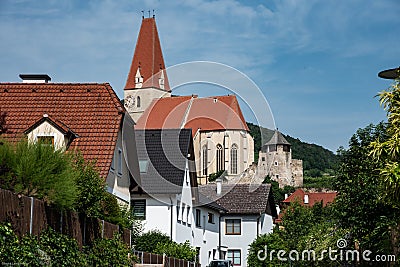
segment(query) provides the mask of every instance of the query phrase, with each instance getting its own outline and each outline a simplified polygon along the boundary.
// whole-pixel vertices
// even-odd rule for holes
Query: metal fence
[[[192,262],[180,259],[164,256],[166,255],[161,255],[150,253],[139,251],[133,250],[133,254],[137,256],[139,259],[139,264],[137,265],[143,265],[143,266],[151,264],[152,265],[157,265],[165,267],[201,267],[200,263]]]

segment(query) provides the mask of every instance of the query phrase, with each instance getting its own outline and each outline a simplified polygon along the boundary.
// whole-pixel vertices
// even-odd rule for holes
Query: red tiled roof
[[[110,168],[119,130],[125,110],[109,83],[99,84],[94,83],[86,84],[39,83],[35,84],[27,83],[0,83],[0,113],[5,115],[5,125],[6,131],[1,136],[15,141],[24,136],[24,132],[46,114],[60,126],[67,128],[80,137],[73,140],[68,150],[76,150],[81,152],[85,160],[96,160],[96,164],[102,177],[106,177]]]
[[[249,131],[238,102],[235,95],[221,96],[201,98],[194,96],[167,97],[154,100],[139,119],[135,127],[137,129],[156,129],[191,128],[193,135],[200,129],[202,131],[227,130],[242,130]]]
[[[298,189],[282,202],[284,203],[290,203],[295,201],[299,201],[300,204],[306,206],[314,206],[315,203],[322,202],[323,206],[325,206],[329,203],[333,202],[337,194],[336,192],[305,192],[301,189]],[[308,204],[304,204],[304,195],[308,195]]]
[[[125,87],[125,90],[135,88],[135,79],[136,73],[139,67],[144,81],[143,87],[153,87],[160,88],[159,81],[161,70],[164,70],[164,88],[166,91],[170,91],[167,75],[165,70],[165,66],[161,46],[156,25],[155,18],[143,18],[136,45],[132,62]]]

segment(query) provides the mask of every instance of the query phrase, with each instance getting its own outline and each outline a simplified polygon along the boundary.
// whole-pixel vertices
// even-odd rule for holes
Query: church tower
[[[172,96],[171,94],[160,42],[154,16],[150,18],[143,18],[135,49],[133,58],[128,76],[124,90],[124,105],[135,122],[137,121],[144,111],[151,103],[153,99]]]

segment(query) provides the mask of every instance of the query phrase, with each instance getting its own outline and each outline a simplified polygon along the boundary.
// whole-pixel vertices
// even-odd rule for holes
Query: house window
[[[240,266],[241,264],[241,250],[228,250],[227,253],[227,259],[231,261],[234,266]]]
[[[265,157],[262,157],[262,161],[265,161]]]
[[[140,200],[132,200],[132,205],[133,217],[137,219],[145,220],[146,218],[146,200],[144,199]]]
[[[208,150],[207,145],[204,145],[202,148],[202,154],[203,166],[202,170],[203,168],[203,175],[206,176],[207,176],[208,172],[207,171],[208,160],[207,153],[208,155]]]
[[[148,167],[148,160],[139,160],[139,167],[140,173],[147,173]]]
[[[278,166],[278,162],[276,160],[274,164],[276,165],[274,166]]]
[[[214,214],[212,213],[208,213],[208,223],[214,224],[215,223],[214,218]]]
[[[191,207],[189,206],[187,206],[187,221],[188,225],[191,225],[192,224],[191,211]]]
[[[196,222],[195,222],[197,227],[201,227],[201,211],[200,209],[196,209],[196,219],[195,217]]]
[[[217,170],[216,170],[217,172],[223,170],[225,170],[224,165],[224,153],[223,148],[221,144],[218,144],[216,147],[217,151],[216,152]]]
[[[118,149],[118,168],[117,170],[119,175],[122,175],[122,150],[120,149]]]
[[[37,142],[42,145],[54,146],[54,136],[37,136]]]
[[[178,221],[182,221],[182,218],[181,205],[180,201],[178,199],[176,208],[177,212],[177,219]]]
[[[235,144],[233,144],[231,148],[231,174],[237,174],[237,145]]]
[[[138,108],[141,107],[141,100],[140,96],[137,96],[137,106]]]
[[[241,233],[241,220],[239,219],[226,219],[225,221],[226,231],[226,235],[240,235]]]

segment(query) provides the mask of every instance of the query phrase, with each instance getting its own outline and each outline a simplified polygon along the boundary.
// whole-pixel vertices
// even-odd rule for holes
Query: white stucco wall
[[[261,216],[255,215],[242,215],[238,216],[223,216],[221,223],[221,237],[222,243],[221,241],[222,246],[228,247],[228,250],[241,250],[241,266],[247,266],[247,262],[248,250],[250,244],[254,241],[257,236],[257,228],[259,227],[257,224],[257,219]],[[241,235],[226,235],[225,220],[227,219],[241,219]]]
[[[194,221],[194,239],[193,246],[200,248],[200,262],[201,266],[207,266],[211,260],[219,258],[218,248],[219,242],[219,219],[220,217],[219,212],[205,207],[195,207],[193,214],[194,220],[195,218],[196,213],[195,209],[199,209],[201,213],[201,226],[196,226]],[[208,223],[208,213],[214,214],[214,223]]]
[[[121,202],[128,205],[130,204],[130,196],[129,187],[130,183],[129,172],[128,168],[126,164],[126,160],[124,156],[122,142],[122,134],[121,130],[119,130],[116,144],[114,152],[114,159],[106,180],[108,192],[112,193]],[[121,153],[121,162],[122,172],[120,173],[118,172],[119,158],[119,153]]]

